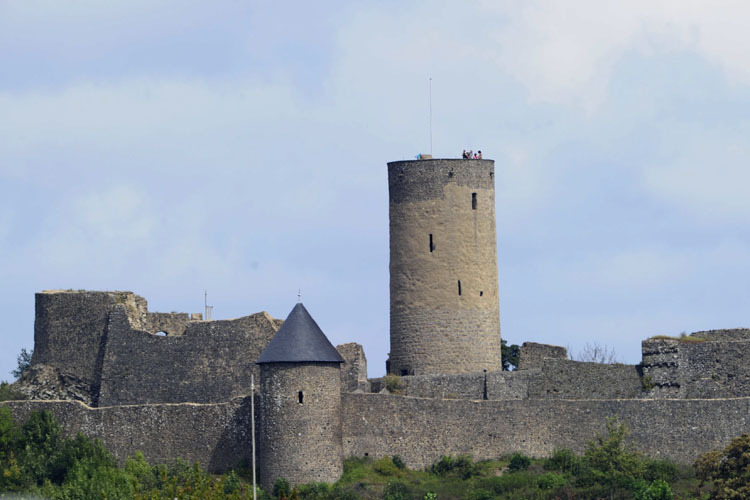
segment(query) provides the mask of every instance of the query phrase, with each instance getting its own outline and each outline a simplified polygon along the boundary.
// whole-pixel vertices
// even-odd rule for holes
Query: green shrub
[[[69,472],[64,483],[60,487],[58,499],[96,500],[105,499],[112,500],[128,500],[134,498],[134,491],[132,483],[128,475],[120,469],[96,464],[93,460],[84,459],[75,463]]]
[[[492,491],[497,495],[508,494],[518,490],[537,489],[537,476],[527,471],[519,471],[512,474],[505,474],[501,476],[496,476],[477,478],[474,484],[479,489],[483,489]],[[518,495],[511,495],[514,497]]]
[[[634,493],[635,500],[673,500],[674,498],[670,485],[665,481],[657,479],[646,486],[638,489]]]
[[[311,482],[298,486],[297,490],[299,498],[302,500],[328,500],[332,488],[327,483],[319,482]]]
[[[405,483],[399,481],[395,481],[387,484],[384,490],[383,495],[383,500],[413,500],[413,496],[409,488]]]
[[[667,482],[673,481],[677,477],[678,471],[677,465],[668,460],[650,459],[646,459],[644,463],[645,468],[643,476],[645,480],[652,482],[657,480],[661,480]]]
[[[32,413],[27,421],[23,426],[23,435],[21,442],[20,460],[24,465],[26,470],[30,477],[36,484],[41,485],[50,474],[53,463],[57,460],[62,444],[62,438],[61,429],[49,411],[40,411]]]
[[[527,456],[519,452],[516,452],[511,455],[510,460],[508,467],[509,471],[516,471],[525,470],[529,467],[531,463],[531,459]]]
[[[22,348],[20,353],[17,358],[17,368],[11,371],[11,374],[17,379],[21,377],[30,367],[33,353],[33,348],[31,351],[27,351],[25,348]]]
[[[282,496],[287,497],[291,491],[290,484],[288,480],[284,478],[277,478],[274,483],[272,493],[273,497],[277,498],[281,498]]]
[[[402,379],[398,375],[392,374],[387,374],[383,379],[385,387],[390,393],[395,395],[399,395],[403,394],[403,390],[405,385]]]
[[[23,400],[27,399],[26,395],[15,389],[15,387],[7,382],[3,381],[4,382],[0,382],[0,401],[8,401]]]
[[[567,484],[567,479],[564,475],[553,472],[548,472],[539,476],[537,483],[540,489],[546,490],[550,490],[554,491],[561,488]]]
[[[90,468],[117,468],[117,463],[114,457],[102,444],[99,440],[92,439],[79,433],[72,439],[65,439],[62,444],[59,453],[50,465],[48,477],[53,484],[62,484],[66,478],[70,470],[79,462],[86,460]]]
[[[137,491],[142,492],[148,492],[156,488],[158,484],[158,477],[157,473],[160,469],[157,467],[152,467],[146,460],[142,452],[137,451],[134,455],[126,460],[124,469],[135,482],[134,486]]]
[[[573,453],[570,449],[564,448],[555,448],[551,456],[545,460],[543,466],[545,470],[557,471],[574,475],[579,473],[581,469],[581,459]]]
[[[405,469],[406,467],[405,463],[403,461],[399,455],[394,455],[392,458],[393,463],[395,464],[397,468],[401,469]]]
[[[474,463],[470,457],[463,455],[454,458],[451,456],[442,456],[439,461],[432,465],[431,472],[436,475],[443,477],[447,475],[455,475],[463,479],[467,479],[480,473],[479,467]]]
[[[485,489],[478,488],[478,489],[471,490],[468,496],[468,500],[493,500],[494,496],[493,492]]]
[[[386,476],[397,476],[400,471],[394,462],[390,457],[383,457],[374,462],[373,469],[380,474]]]

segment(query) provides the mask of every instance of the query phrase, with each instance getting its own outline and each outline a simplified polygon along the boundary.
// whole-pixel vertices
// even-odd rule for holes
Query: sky
[[[205,290],[215,319],[238,317],[264,310],[281,319],[290,312],[301,289],[302,301],[334,344],[355,341],[364,345],[370,377],[383,375],[389,342],[387,162],[430,152],[429,86],[431,78],[433,156],[455,158],[465,149],[478,149],[495,162],[501,336],[510,343],[533,341],[566,346],[575,355],[590,341],[610,347],[621,362],[640,362],[640,341],[654,335],[750,326],[750,57],[750,3],[737,1],[475,1],[267,2],[244,0],[0,0],[0,379],[10,380],[19,350],[33,348],[34,293],[47,289],[130,290],[146,298],[152,311],[202,312]]]

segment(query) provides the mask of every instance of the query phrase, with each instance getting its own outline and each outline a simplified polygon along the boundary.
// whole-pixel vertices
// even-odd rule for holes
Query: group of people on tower
[[[464,148],[462,155],[462,159],[482,159],[482,154],[481,150],[475,153],[471,150],[467,152]]]

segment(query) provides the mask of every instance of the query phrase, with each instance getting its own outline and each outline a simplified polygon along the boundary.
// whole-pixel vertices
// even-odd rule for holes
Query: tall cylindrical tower
[[[335,482],[343,473],[343,445],[342,441],[340,365],[345,361],[328,340],[302,304],[297,304],[256,362],[261,367],[259,445],[260,483],[269,492],[277,478],[287,478],[293,485],[310,482]]]
[[[501,369],[501,348],[497,270],[496,231],[494,200],[494,160],[434,159],[388,163],[390,227],[390,372],[400,375],[413,375],[497,371]]]

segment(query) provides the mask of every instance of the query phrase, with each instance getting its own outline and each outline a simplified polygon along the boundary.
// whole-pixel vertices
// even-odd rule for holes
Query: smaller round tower
[[[259,451],[260,483],[269,492],[277,478],[286,478],[292,485],[310,482],[335,482],[343,473],[343,458],[341,416],[340,364],[345,362],[302,304],[298,302],[257,361],[261,370],[259,414],[260,418]]]

